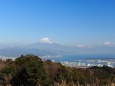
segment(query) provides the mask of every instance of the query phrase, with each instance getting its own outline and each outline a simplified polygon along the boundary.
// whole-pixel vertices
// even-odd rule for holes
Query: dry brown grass
[[[1,70],[7,65],[5,63],[1,62],[0,65],[0,70]]]

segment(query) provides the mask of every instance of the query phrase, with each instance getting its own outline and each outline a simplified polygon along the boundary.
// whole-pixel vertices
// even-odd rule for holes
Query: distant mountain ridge
[[[39,56],[54,55],[52,56],[56,55],[71,54],[115,54],[115,47],[103,46],[97,47],[87,48],[83,48],[68,46],[66,46],[54,43],[33,43],[35,44],[26,45],[28,46],[18,47],[9,47],[2,49],[0,49],[0,56],[15,57],[17,57],[21,55],[22,54],[26,55],[27,54],[33,54]]]
[[[49,44],[51,43],[35,43],[30,45],[29,45],[19,48],[21,47],[9,47],[2,49],[0,49],[0,56],[15,57],[20,56],[22,54],[26,55],[27,54],[33,54],[39,56],[43,56],[49,55],[53,56],[51,55],[55,56],[53,55],[58,55],[66,53],[73,53],[69,50],[70,48],[71,47],[61,45],[54,43]]]
[[[28,46],[27,46],[28,48],[36,48],[36,49],[41,49],[41,50],[48,50],[48,51],[57,52],[57,53],[61,53],[61,52],[68,52],[68,53],[71,52],[73,48],[68,46],[60,45],[55,43],[51,43],[51,44],[50,43],[35,43]],[[71,49],[71,51],[69,49]],[[72,48],[72,49],[71,48]]]
[[[33,54],[38,56],[49,55],[57,55],[57,54],[49,51],[36,49],[36,48],[27,49],[23,48],[4,48],[6,49],[1,49],[0,52],[1,57],[2,56],[13,57],[17,57],[23,54],[25,55],[28,54]]]

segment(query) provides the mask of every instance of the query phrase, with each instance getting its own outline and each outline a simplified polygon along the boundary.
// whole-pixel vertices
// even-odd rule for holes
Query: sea
[[[69,62],[79,60],[86,60],[95,59],[93,60],[98,59],[115,59],[115,54],[89,54],[77,55],[67,54],[69,55],[65,55],[53,56],[47,56],[45,59],[43,56],[43,59],[48,60],[52,60],[56,62],[60,62],[67,61]]]
[[[70,55],[64,55],[52,56],[48,56],[45,58],[42,59],[47,60],[52,60],[54,62],[59,62],[66,66],[77,67],[85,67],[83,68],[94,66],[105,66],[103,65],[111,67],[115,67],[115,54],[89,54],[83,55],[85,54],[79,55],[74,55],[70,54],[72,55],[68,54]]]

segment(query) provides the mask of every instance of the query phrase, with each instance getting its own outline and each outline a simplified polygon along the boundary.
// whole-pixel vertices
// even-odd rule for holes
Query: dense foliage
[[[32,55],[27,55],[25,56],[21,55],[20,57],[15,59],[16,60],[8,59],[6,61],[0,60],[0,86],[7,86],[5,85],[14,86],[115,86],[115,68],[107,67],[108,66],[98,67],[94,66],[94,67],[84,69],[80,68],[79,69],[75,68],[68,67],[64,66],[59,63],[55,63],[49,60],[45,61],[42,61],[39,57]]]

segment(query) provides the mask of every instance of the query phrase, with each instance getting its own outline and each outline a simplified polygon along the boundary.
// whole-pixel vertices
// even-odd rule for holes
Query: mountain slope
[[[57,54],[49,51],[36,49],[34,48],[29,49],[21,48],[4,48],[6,49],[2,49],[1,48],[0,53],[1,56],[14,57],[20,56],[22,54],[26,55],[27,54],[32,54],[40,56],[45,55],[57,55]]]

